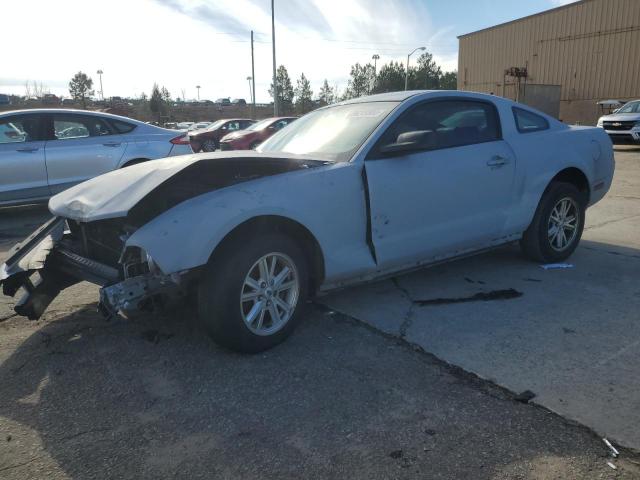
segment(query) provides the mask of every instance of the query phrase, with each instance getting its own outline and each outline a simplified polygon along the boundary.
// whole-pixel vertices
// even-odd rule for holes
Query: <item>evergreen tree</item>
[[[286,68],[284,65],[280,65],[277,70],[276,75],[276,79],[278,100],[279,110],[281,114],[289,114],[292,110],[294,94],[294,90]],[[270,85],[269,92],[270,96],[274,99],[273,84]]]
[[[297,114],[303,114],[308,112],[313,109],[313,99],[312,101],[313,94],[309,80],[305,76],[303,72],[300,77],[297,81],[297,85],[294,93],[295,95],[295,109]]]

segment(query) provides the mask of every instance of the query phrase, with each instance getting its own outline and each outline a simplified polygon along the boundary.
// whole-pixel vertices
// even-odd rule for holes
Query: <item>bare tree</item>
[[[24,85],[25,89],[25,96],[27,99],[31,97],[32,95],[31,85],[29,80],[27,80]]]

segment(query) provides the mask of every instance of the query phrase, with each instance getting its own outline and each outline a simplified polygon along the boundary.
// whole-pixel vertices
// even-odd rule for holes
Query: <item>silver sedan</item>
[[[150,125],[125,117],[88,111],[61,109],[34,109],[0,113],[0,206],[27,204],[46,200],[53,195],[88,179],[119,168],[146,161],[165,157],[193,153],[187,135],[182,133]]]

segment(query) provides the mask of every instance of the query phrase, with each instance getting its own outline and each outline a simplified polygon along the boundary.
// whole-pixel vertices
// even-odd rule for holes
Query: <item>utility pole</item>
[[[273,89],[274,111],[274,116],[279,116],[278,95],[278,87],[276,81],[276,56],[275,35],[274,4],[274,0],[271,0],[272,20],[272,39],[273,61]]]
[[[255,81],[254,58],[254,33],[251,29],[251,66],[252,96],[251,94],[252,100],[252,119],[256,120],[255,119],[255,109],[256,105],[255,88]]]
[[[101,100],[104,100],[103,88],[102,79],[103,70],[101,69],[100,68],[97,72],[98,76],[99,74],[100,84],[100,92]]]

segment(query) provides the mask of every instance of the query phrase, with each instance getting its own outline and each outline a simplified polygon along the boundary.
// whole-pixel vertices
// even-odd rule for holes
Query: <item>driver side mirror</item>
[[[436,145],[435,133],[430,130],[421,130],[417,131],[412,131],[403,133],[398,136],[395,143],[388,144],[380,147],[379,152],[388,155],[392,155],[412,152],[434,148]]]

